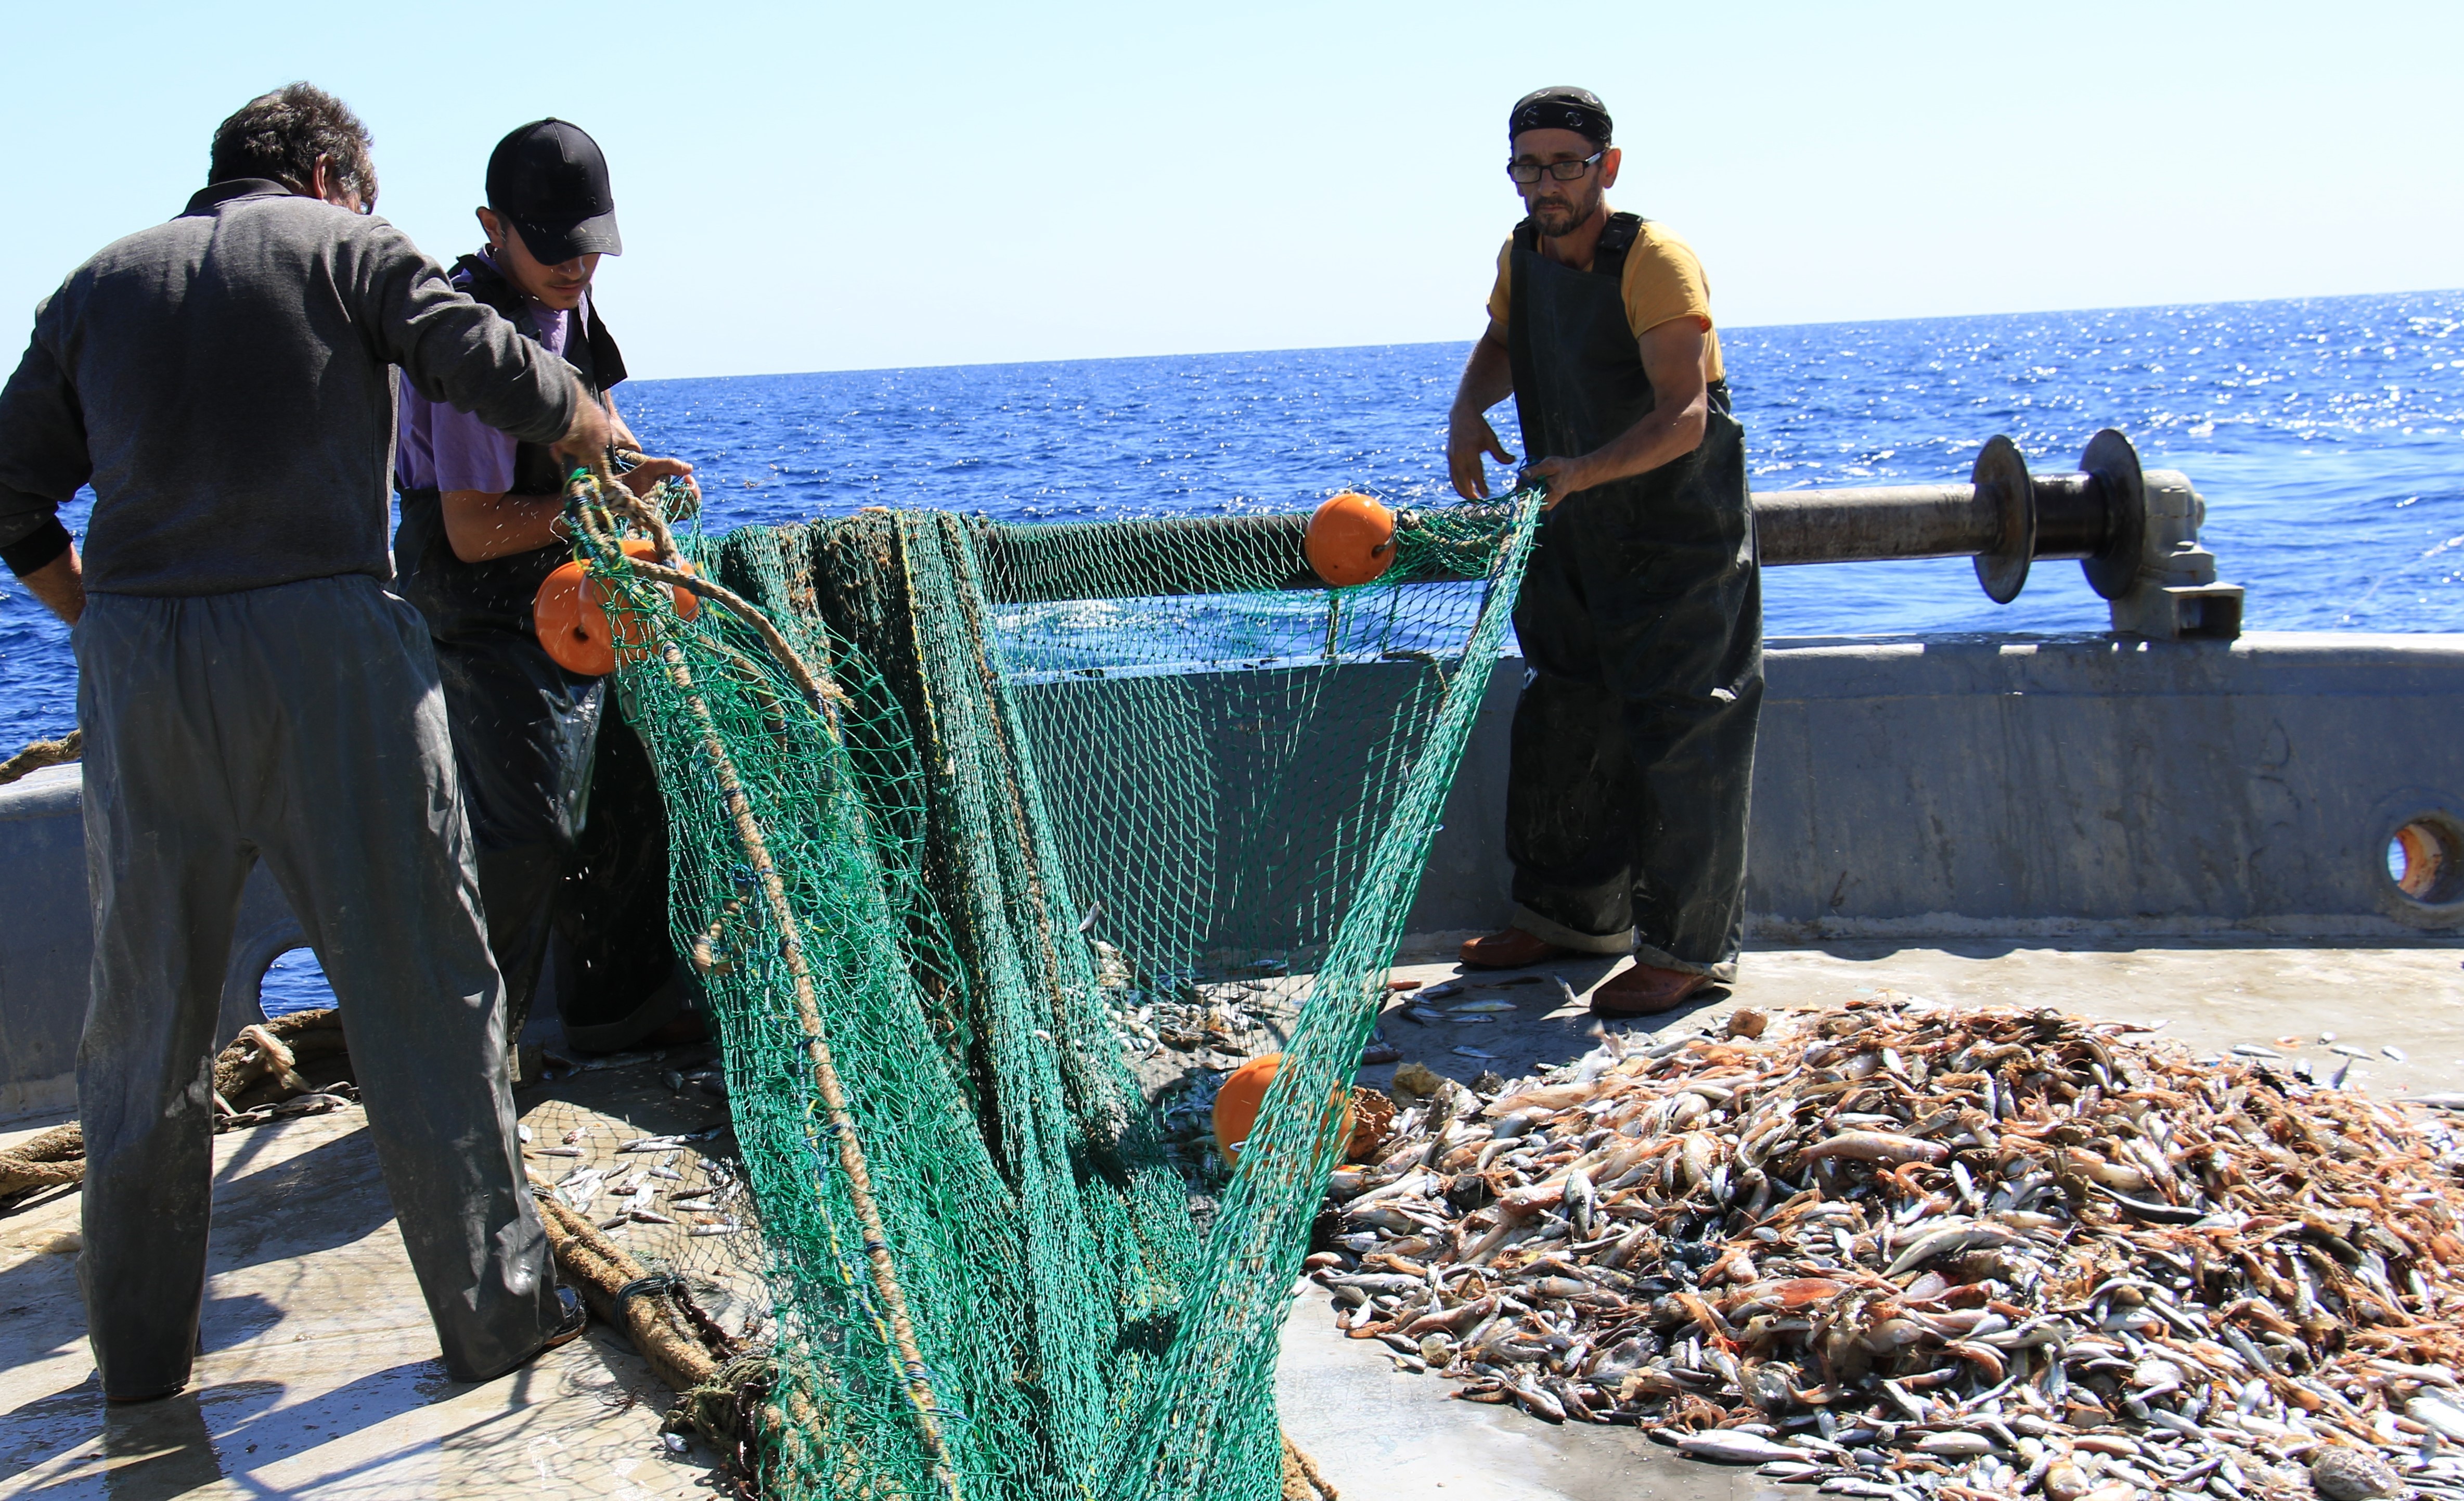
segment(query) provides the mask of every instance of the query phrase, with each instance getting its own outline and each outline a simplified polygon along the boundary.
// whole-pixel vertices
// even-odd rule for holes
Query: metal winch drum
[[[2117,631],[2158,637],[2233,637],[2239,632],[2242,590],[2215,580],[2214,558],[2197,543],[2205,503],[2178,471],[2144,471],[2135,448],[2123,433],[2108,428],[2091,438],[2075,471],[2032,473],[2016,446],[2005,435],[1989,439],[1972,466],[1969,483],[1778,492],[1754,496],[1760,561],[1772,565],[1969,556],[1986,595],[2005,605],[2018,597],[2036,559],[2078,559],[2094,591],[2110,603]]]

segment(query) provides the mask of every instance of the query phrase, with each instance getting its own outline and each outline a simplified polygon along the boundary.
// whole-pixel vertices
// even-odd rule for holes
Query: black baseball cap
[[[489,206],[511,221],[534,258],[551,266],[592,253],[615,254],[623,252],[605,161],[593,138],[574,124],[551,118],[520,126],[498,142],[490,158],[485,178]]]

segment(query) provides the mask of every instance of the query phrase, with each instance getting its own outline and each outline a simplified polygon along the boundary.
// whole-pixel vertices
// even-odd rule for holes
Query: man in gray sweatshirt
[[[168,1397],[189,1381],[204,1291],[211,1167],[211,1046],[242,882],[257,858],[268,861],[333,982],[385,1180],[452,1377],[485,1380],[580,1333],[580,1309],[561,1294],[515,1145],[499,976],[489,955],[433,651],[419,613],[388,591],[387,502],[397,368],[420,391],[580,460],[604,453],[608,419],[569,367],[451,285],[443,270],[380,218],[365,130],[338,99],[301,83],[251,101],[216,131],[209,184],[177,218],[113,243],[81,266],[36,311],[33,341],[0,396],[0,560],[75,629],[95,967],[77,1073],[87,1162],[80,1272],[104,1394],[122,1402]],[[56,509],[89,482],[97,495],[81,559]]]

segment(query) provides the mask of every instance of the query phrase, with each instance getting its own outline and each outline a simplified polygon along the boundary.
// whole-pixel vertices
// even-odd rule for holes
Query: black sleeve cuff
[[[70,550],[73,537],[55,517],[49,519],[33,533],[11,543],[0,547],[0,563],[4,563],[13,575],[21,578],[50,564]]]

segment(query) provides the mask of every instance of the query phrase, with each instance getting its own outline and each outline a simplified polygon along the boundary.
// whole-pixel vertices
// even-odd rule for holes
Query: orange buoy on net
[[[1304,552],[1312,570],[1331,586],[1349,586],[1371,583],[1384,574],[1396,557],[1394,512],[1369,497],[1352,491],[1331,497],[1317,507],[1309,521],[1304,541]]]
[[[534,601],[534,629],[542,647],[558,665],[580,675],[604,676],[614,671],[620,660],[628,663],[642,659],[649,635],[639,613],[619,604],[621,626],[611,625],[606,606],[614,594],[605,582],[588,578],[583,563],[577,560],[559,566],[541,583]],[[698,613],[699,600],[693,593],[660,585],[672,596],[678,615],[689,620]],[[656,560],[655,546],[647,540],[625,540],[620,544],[626,556]]]
[[[1279,1071],[1282,1055],[1278,1052],[1262,1055],[1246,1062],[1225,1078],[1216,1096],[1212,1120],[1214,1137],[1228,1160],[1237,1163],[1240,1147],[1253,1128],[1267,1091]],[[1348,1102],[1341,1128],[1348,1140],[1354,1128],[1354,1115]]]

